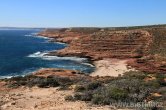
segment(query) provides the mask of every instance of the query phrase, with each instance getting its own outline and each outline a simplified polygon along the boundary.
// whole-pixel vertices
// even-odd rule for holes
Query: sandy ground
[[[97,106],[93,106],[90,104],[80,101],[73,102],[65,101],[64,97],[67,95],[69,95],[73,94],[73,91],[71,90],[59,90],[56,88],[45,88],[43,89],[35,87],[33,88],[26,88],[22,87],[11,91],[8,93],[3,93],[5,94],[0,93],[0,110],[113,110],[115,109],[108,107],[110,106],[105,106],[101,107]],[[4,104],[2,103],[5,102]]]
[[[86,103],[82,101],[74,101],[76,102],[67,101],[63,98],[68,95],[72,95],[74,91],[72,90],[60,90],[57,88],[40,88],[36,87],[30,88],[21,87],[17,89],[13,89],[9,90],[3,86],[4,84],[2,81],[0,84],[0,110],[119,110],[109,106],[96,106],[89,104],[91,103]],[[127,71],[134,70],[132,69],[128,69],[126,64],[127,60],[109,59],[103,59],[105,60],[96,61],[95,64],[96,68],[97,68],[95,72],[90,75],[93,76],[117,76],[120,74],[122,74]]]
[[[128,68],[126,63],[128,60],[111,59],[105,59],[103,60],[95,61],[94,64],[96,66],[96,70],[90,75],[93,76],[109,76],[118,77],[116,76],[121,75],[125,72],[132,71],[136,70],[134,69]]]

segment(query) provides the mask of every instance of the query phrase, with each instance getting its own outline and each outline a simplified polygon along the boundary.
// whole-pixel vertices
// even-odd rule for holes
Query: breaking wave
[[[43,36],[39,36],[35,34],[26,34],[28,35],[23,35],[27,37],[32,37],[45,39],[51,40],[52,38],[45,37]]]
[[[25,35],[23,36],[30,37],[34,35],[29,34],[27,35]]]
[[[48,50],[47,52],[38,52],[28,55],[28,57],[36,58],[40,58],[44,60],[68,60],[72,61],[81,62],[87,61],[87,58],[71,57],[64,57],[52,56],[46,55],[48,54]]]
[[[7,75],[3,76],[4,75],[0,76],[0,79],[8,78],[7,79],[14,77],[20,76],[24,76],[30,74],[34,73],[33,72],[38,70],[42,68],[30,68],[28,69],[27,69],[23,71],[16,73],[11,73]]]
[[[51,40],[53,38],[50,38],[42,36],[35,35],[34,37],[39,38]]]
[[[81,64],[85,65],[92,67],[96,67],[92,64],[88,63],[83,63]]]
[[[53,38],[50,38],[42,36],[37,35],[37,33],[33,33],[29,34],[23,36],[29,37],[33,37],[45,39],[51,40]]]

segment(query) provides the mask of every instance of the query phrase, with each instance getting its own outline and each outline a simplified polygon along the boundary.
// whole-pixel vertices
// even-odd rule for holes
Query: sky
[[[0,27],[4,26],[13,27],[109,27],[130,26],[144,25],[161,24],[166,24],[166,0],[0,0]]]

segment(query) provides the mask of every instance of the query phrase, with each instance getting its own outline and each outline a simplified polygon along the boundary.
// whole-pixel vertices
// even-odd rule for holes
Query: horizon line
[[[0,26],[0,28],[115,28],[128,27],[144,27],[148,26],[146,27],[151,26],[162,26],[166,25],[166,24],[149,24],[145,25],[134,25],[120,26],[65,26],[67,27],[63,26],[61,26],[57,27],[59,26],[55,27],[52,26],[40,27],[35,26],[37,27],[32,27],[26,26],[28,27],[24,26]]]

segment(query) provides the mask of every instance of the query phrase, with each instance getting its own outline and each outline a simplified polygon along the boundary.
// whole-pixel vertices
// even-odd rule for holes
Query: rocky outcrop
[[[83,33],[79,32],[71,32],[69,28],[68,30],[66,29],[50,29],[46,30],[38,34],[39,36],[43,36],[51,38],[53,38],[51,41],[61,42],[66,43],[70,43],[74,40],[76,40],[80,38],[80,37],[84,35]]]
[[[160,73],[165,74],[166,72],[166,61],[164,60],[158,59],[154,56],[147,56],[142,58],[136,59],[135,59],[128,61],[128,65],[132,66],[133,67],[138,69],[136,70],[138,70],[150,73]]]
[[[137,69],[137,68],[142,71],[153,72],[159,72],[166,73],[165,71],[166,67],[159,61],[155,60],[156,61],[147,60],[143,63],[140,63],[140,58],[147,56],[152,53],[150,52],[155,50],[151,47],[153,47],[157,48],[158,46],[163,47],[165,42],[165,41],[162,41],[164,35],[166,34],[164,33],[160,34],[161,32],[165,32],[165,29],[161,28],[157,28],[157,33],[156,31],[156,27],[155,29],[151,27],[150,28],[134,29],[116,30],[115,28],[114,30],[108,29],[98,29],[100,28],[89,30],[92,28],[86,29],[80,29],[82,28],[76,29],[63,29],[51,30],[47,30],[41,33],[40,34],[40,35],[49,37],[54,38],[56,38],[53,40],[63,42],[70,44],[66,48],[59,51],[54,52],[50,52],[50,55],[65,56],[72,56],[87,57],[91,59],[92,60],[97,60],[105,58],[112,58],[125,59],[134,58],[134,62],[129,64]],[[162,42],[162,45],[160,45],[156,42]],[[164,48],[162,48],[162,52],[164,52]],[[155,45],[154,47],[154,42],[157,46]]]
[[[86,77],[87,78],[91,76],[88,76],[85,74],[78,72],[80,71],[70,70],[61,69],[53,68],[47,68],[45,69],[41,69],[37,71],[34,73],[33,73],[35,76],[44,77],[52,76],[61,77],[73,78],[82,77]]]
[[[77,40],[73,40],[68,47],[62,50],[55,54],[67,56],[66,55],[71,56],[69,55],[84,56],[91,57],[93,59],[112,58],[131,58],[140,57],[146,54],[147,54],[148,49],[152,42],[152,38],[150,34],[148,32],[144,31],[136,30],[132,30],[134,31],[122,31],[108,32],[110,31],[104,32],[97,32],[86,36],[82,36],[78,39]]]

